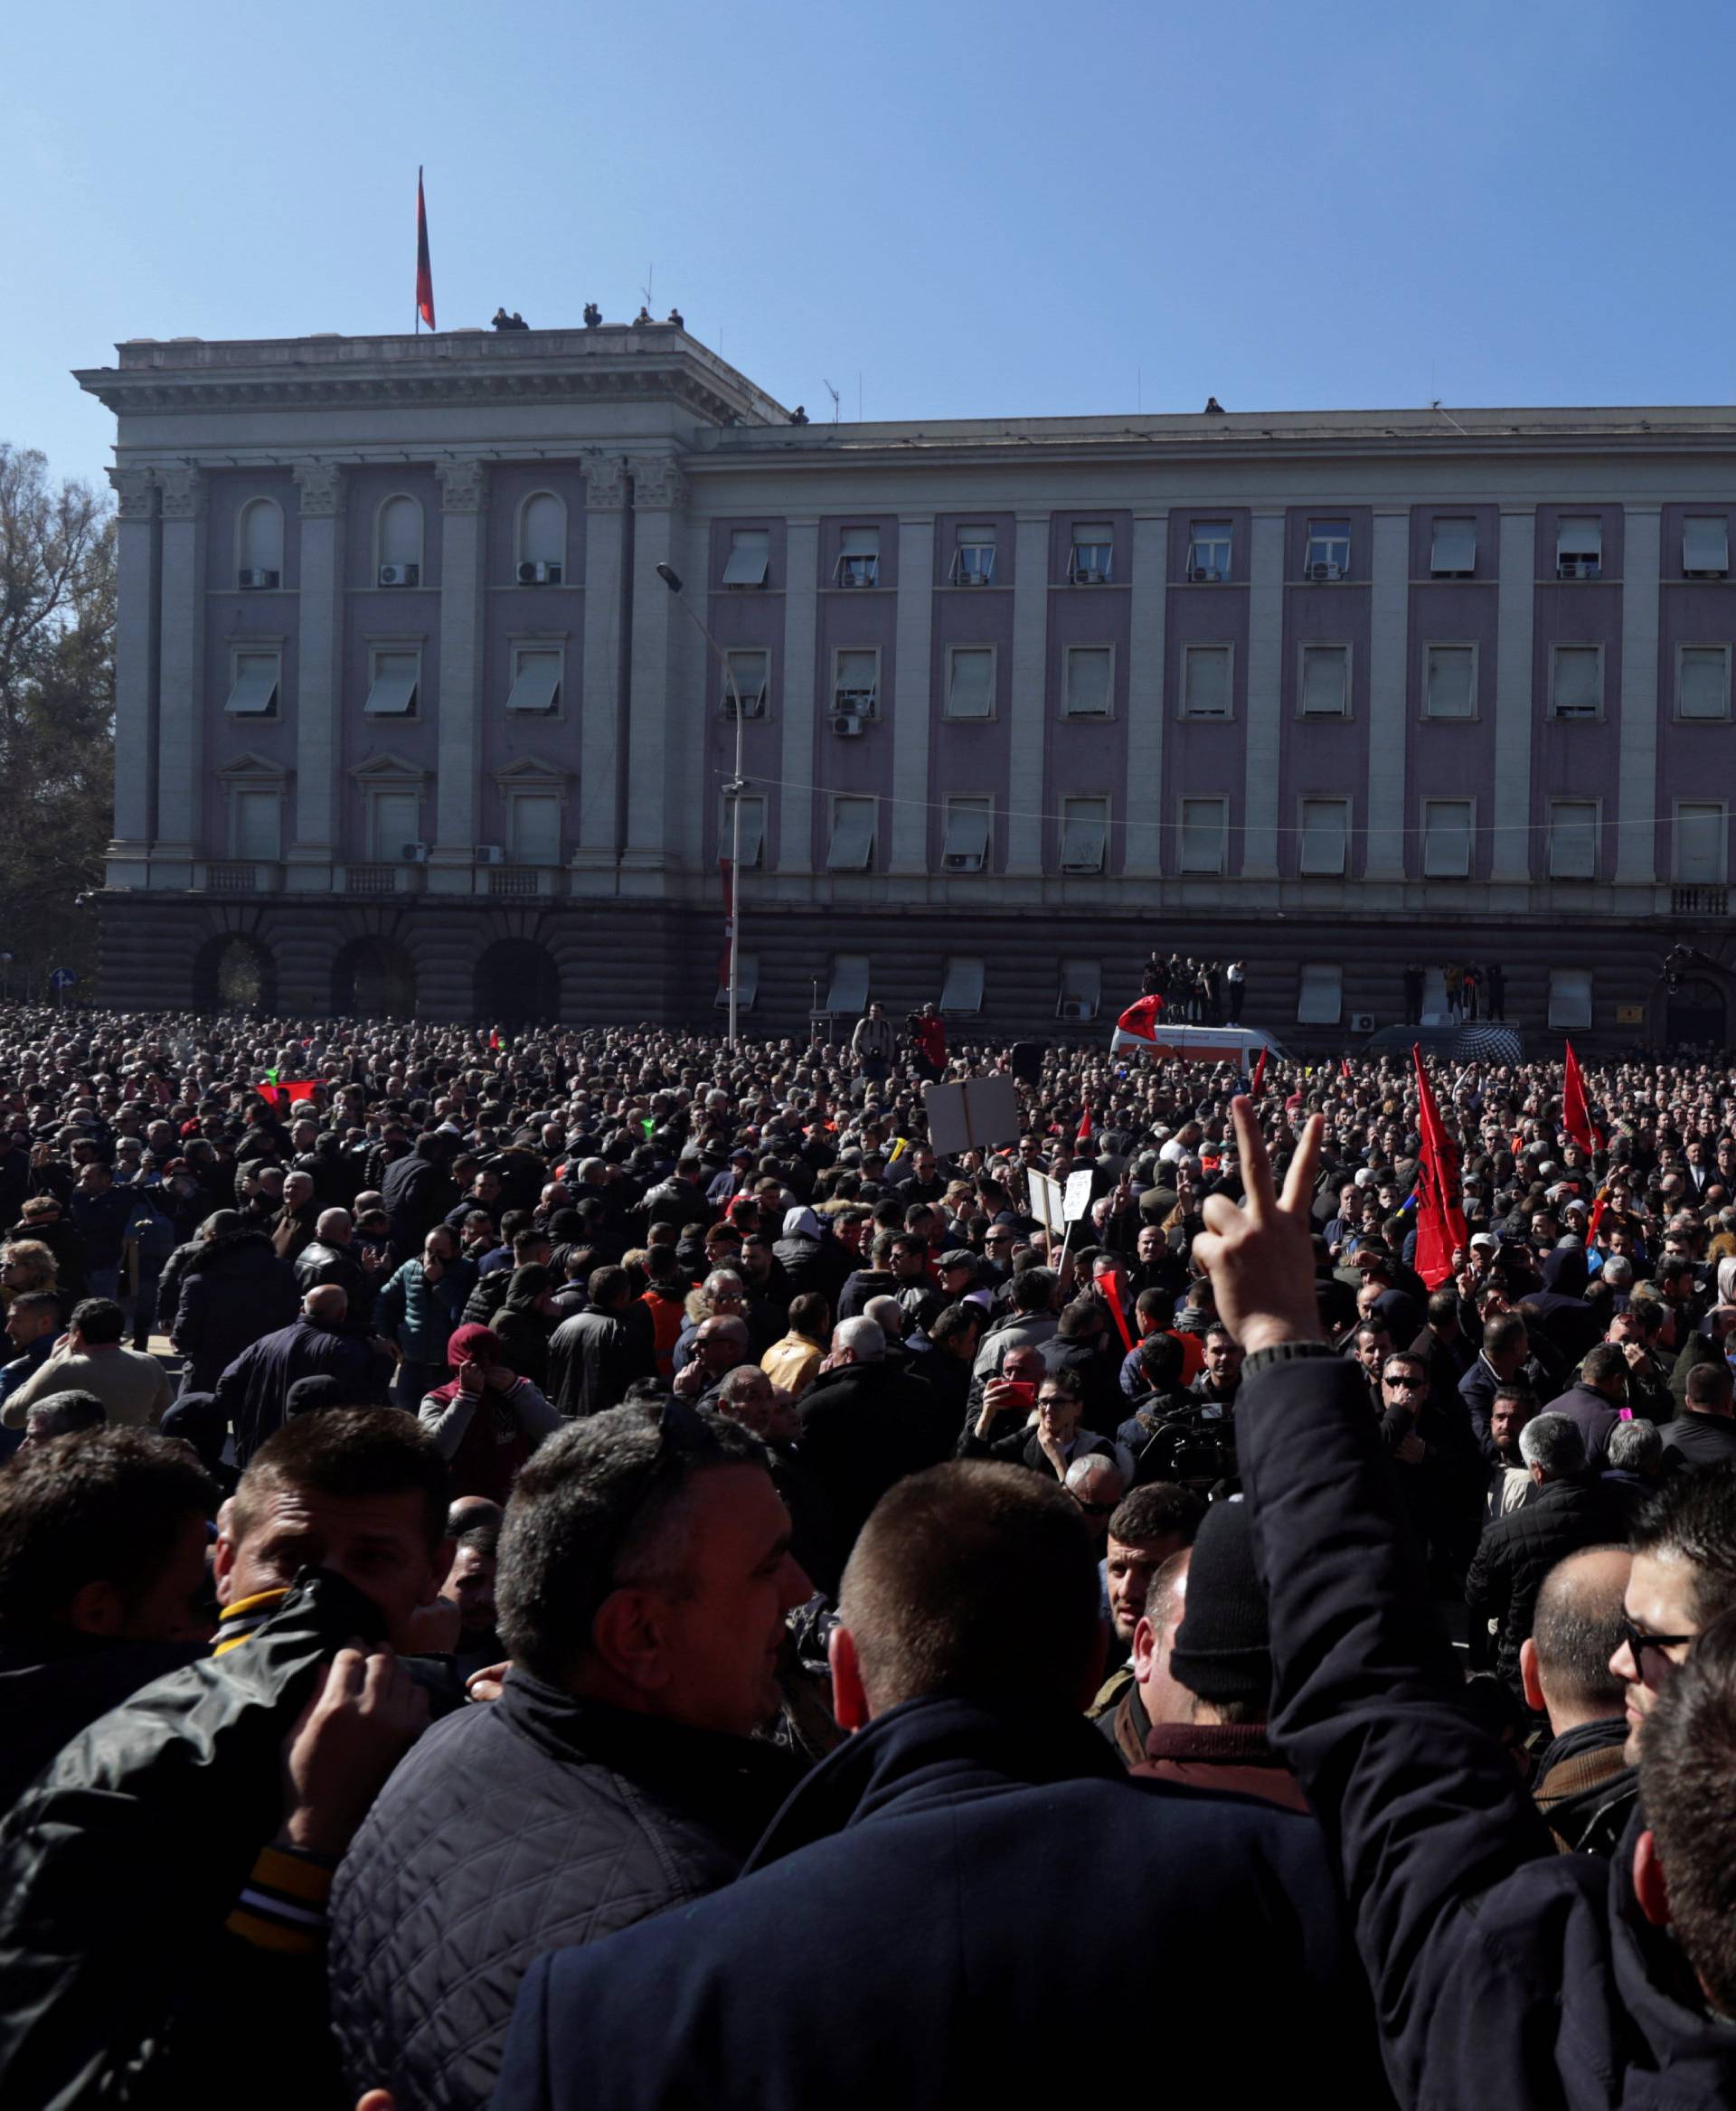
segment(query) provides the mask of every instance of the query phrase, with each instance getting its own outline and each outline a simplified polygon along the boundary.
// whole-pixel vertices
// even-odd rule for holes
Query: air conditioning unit
[[[278,571],[259,569],[244,569],[240,571],[238,577],[239,587],[242,589],[266,589],[278,588],[280,582],[280,575]]]
[[[1349,1015],[1349,1029],[1354,1034],[1372,1034],[1375,1030],[1375,1014],[1369,1013],[1359,1013]]]
[[[504,865],[507,859],[504,846],[491,843],[482,843],[475,846],[474,853],[475,862],[480,865],[495,866]]]
[[[976,872],[982,869],[984,862],[984,853],[955,853],[944,854],[943,864],[946,870],[959,872]]]
[[[876,721],[879,717],[877,693],[873,689],[857,690],[842,689],[835,693],[834,708],[837,712],[853,715],[866,722]]]
[[[1561,558],[1558,563],[1558,580],[1597,580],[1600,575],[1600,560],[1592,558]]]
[[[1058,1017],[1067,1021],[1085,1021],[1092,1017],[1092,1007],[1089,1000],[1078,998],[1067,998],[1061,1000],[1058,1007]]]
[[[838,584],[846,588],[867,588],[874,585],[876,569],[872,561],[864,560],[845,560],[841,567]]]
[[[517,580],[520,585],[553,584],[562,583],[562,565],[557,562],[526,561],[518,564]]]
[[[401,845],[401,861],[414,863],[428,863],[430,854],[430,845],[421,842],[411,842]]]
[[[1095,585],[1105,583],[1106,575],[1099,568],[1076,565],[1072,574],[1072,580],[1075,584]]]
[[[1343,568],[1337,562],[1312,562],[1307,568],[1308,579],[1314,582],[1335,581],[1343,578]]]
[[[1217,583],[1222,581],[1223,575],[1221,570],[1201,565],[1189,565],[1186,575],[1189,582],[1201,583],[1206,582]]]
[[[958,575],[958,584],[967,587],[980,587],[988,584],[988,575],[982,570],[973,567],[960,567]]]
[[[383,588],[407,588],[418,586],[420,578],[420,566],[416,564],[382,564],[378,570],[378,584]]]
[[[848,711],[835,711],[831,715],[831,729],[836,734],[843,737],[856,737],[861,735],[863,726],[863,719],[858,712]]]

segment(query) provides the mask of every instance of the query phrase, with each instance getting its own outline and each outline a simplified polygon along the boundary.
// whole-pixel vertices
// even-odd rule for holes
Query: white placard
[[[1065,1226],[1064,1196],[1060,1184],[1045,1174],[1030,1169],[1026,1176],[1031,1214],[1036,1218],[1051,1239],[1061,1234]]]
[[[1093,1175],[1090,1169],[1082,1169],[1071,1173],[1066,1183],[1064,1199],[1064,1217],[1069,1223],[1080,1220],[1089,1213],[1092,1199]]]
[[[1015,1085],[1010,1075],[972,1079],[963,1083],[933,1083],[924,1088],[924,1106],[931,1145],[940,1155],[951,1155],[974,1148],[987,1149],[1017,1140],[1020,1127]]]

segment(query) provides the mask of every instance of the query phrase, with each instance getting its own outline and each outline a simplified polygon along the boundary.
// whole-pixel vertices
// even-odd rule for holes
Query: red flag
[[[1588,1249],[1595,1245],[1600,1226],[1608,1207],[1608,1187],[1598,1190],[1587,1230],[1586,1245]]]
[[[431,331],[436,328],[434,298],[422,175],[422,169],[419,165],[417,203],[417,263],[415,299],[417,314]]]
[[[1155,1040],[1156,1021],[1165,1007],[1165,998],[1160,994],[1154,994],[1141,997],[1121,1013],[1117,1021],[1118,1030],[1148,1040]]]
[[[1269,1051],[1266,1047],[1261,1047],[1251,1078],[1249,1096],[1250,1100],[1257,1101],[1262,1091]]]
[[[1352,1070],[1347,1058],[1343,1058],[1341,1061],[1341,1072],[1344,1081],[1352,1081]]]
[[[1420,1102],[1419,1125],[1420,1142],[1416,1179],[1417,1220],[1416,1272],[1431,1291],[1452,1274],[1452,1252],[1466,1244],[1467,1234],[1459,1198],[1459,1154],[1443,1128],[1418,1047],[1413,1044],[1413,1060]]]
[[[1118,1267],[1104,1270],[1099,1279],[1099,1285],[1105,1286],[1111,1316],[1117,1327],[1127,1354],[1132,1354],[1135,1345],[1128,1327],[1125,1307],[1126,1286],[1124,1275]]]
[[[280,1116],[298,1102],[316,1103],[316,1092],[319,1081],[316,1079],[301,1079],[272,1084],[260,1082],[255,1088]]]
[[[1092,1134],[1092,1121],[1090,1110],[1088,1103],[1082,1111],[1075,1139],[1076,1144],[1090,1144]]]
[[[1565,1045],[1565,1073],[1563,1091],[1562,1122],[1569,1137],[1590,1154],[1603,1146],[1604,1138],[1590,1122],[1580,1068],[1569,1041]]]

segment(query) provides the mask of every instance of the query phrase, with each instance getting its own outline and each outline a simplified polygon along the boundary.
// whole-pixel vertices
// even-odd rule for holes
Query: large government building
[[[703,347],[668,324],[233,343],[131,341],[78,381],[117,415],[119,561],[116,825],[101,899],[104,999],[147,1007],[255,998],[280,1008],[521,1021],[716,1023],[737,693],[743,716],[741,997],[755,1032],[938,999],[963,1032],[1103,1034],[1151,947],[1248,960],[1248,1018],[1302,1047],[1343,1046],[1403,1014],[1402,971],[1467,959],[1501,968],[1507,1012],[1543,1044],[1565,1029],[1593,1049],[1727,1040],[1736,982],[1729,912],[1736,410],[1712,409],[1375,411],[809,424]]]

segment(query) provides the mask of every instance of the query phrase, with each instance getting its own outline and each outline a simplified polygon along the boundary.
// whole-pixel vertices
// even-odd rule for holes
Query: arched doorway
[[[1722,1050],[1729,1044],[1728,1014],[1725,994],[1717,984],[1703,976],[1684,978],[1667,993],[1665,1029],[1665,1051],[1691,1049]]]
[[[337,1015],[367,1018],[411,1018],[415,1013],[417,993],[415,963],[401,946],[389,939],[371,937],[354,940],[338,953],[333,969],[333,1007]]]
[[[219,935],[205,942],[195,957],[193,975],[194,1004],[199,1010],[269,1013],[276,1009],[276,962],[269,949],[258,938],[237,931]]]
[[[544,947],[530,939],[503,939],[487,947],[476,964],[474,994],[475,1009],[479,1022],[517,1027],[558,1018],[560,1008],[560,977],[555,960]]]

